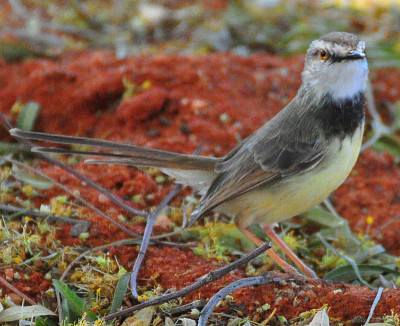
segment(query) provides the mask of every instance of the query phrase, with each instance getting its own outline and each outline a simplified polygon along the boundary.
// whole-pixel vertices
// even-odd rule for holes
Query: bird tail
[[[90,151],[84,151],[53,147],[33,147],[32,152],[45,153],[72,154],[87,156],[96,156],[102,159],[87,159],[86,162],[90,164],[116,164],[136,166],[148,166],[160,168],[166,171],[171,170],[171,175],[174,176],[173,170],[188,171],[195,170],[209,172],[214,176],[214,168],[218,160],[217,158],[195,155],[189,155],[128,144],[124,144],[100,139],[59,135],[35,132],[26,131],[16,128],[10,129],[10,134],[17,138],[21,138],[70,145],[81,145],[94,147],[106,150],[106,152]]]

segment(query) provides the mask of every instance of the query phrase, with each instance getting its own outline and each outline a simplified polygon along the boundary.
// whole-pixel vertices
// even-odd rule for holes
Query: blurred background
[[[392,66],[400,67],[400,1],[381,0],[367,1],[355,0],[315,1],[249,0],[242,1],[212,0],[197,1],[173,0],[152,1],[126,0],[103,1],[93,0],[82,1],[70,0],[59,1],[47,0],[5,0],[0,2],[0,55],[7,60],[14,60],[35,56],[56,57],[65,51],[78,50],[89,48],[105,48],[115,51],[117,58],[140,54],[169,53],[206,54],[212,52],[220,52],[231,51],[245,56],[258,51],[264,51],[279,55],[303,53],[311,41],[324,33],[335,30],[346,31],[358,34],[367,42],[371,69]]]

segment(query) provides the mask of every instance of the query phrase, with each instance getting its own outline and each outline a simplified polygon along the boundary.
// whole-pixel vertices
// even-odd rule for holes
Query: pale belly
[[[351,171],[357,159],[360,149],[362,139],[363,129],[360,127],[352,137],[345,138],[342,142],[336,141],[326,159],[311,171],[295,176],[288,178],[274,184],[260,187],[253,190],[239,197],[220,206],[218,210],[226,212],[236,216],[236,223],[241,226],[246,227],[254,223],[266,225],[281,221],[308,210],[325,199],[333,191],[343,183]]]

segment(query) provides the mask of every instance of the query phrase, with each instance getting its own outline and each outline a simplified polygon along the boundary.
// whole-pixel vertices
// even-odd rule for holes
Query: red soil
[[[302,57],[279,58],[263,54],[256,54],[246,58],[228,54],[209,55],[205,57],[175,56],[137,57],[117,61],[112,54],[98,51],[67,54],[56,60],[28,60],[24,62],[8,64],[0,62],[0,110],[15,119],[9,108],[16,102],[37,101],[42,106],[35,130],[56,133],[102,138],[189,153],[201,145],[203,154],[221,156],[237,144],[237,139],[246,137],[274,115],[293,97],[300,83],[300,74],[303,64]],[[353,230],[365,232],[367,215],[375,217],[370,233],[400,212],[400,169],[389,154],[379,154],[369,150],[361,155],[354,172],[342,187],[335,192],[335,204],[341,214],[350,220]],[[330,315],[348,321],[358,315],[367,316],[376,293],[366,288],[321,283],[316,285],[288,286],[263,286],[256,289],[243,289],[235,293],[236,302],[244,302],[248,311],[253,312],[258,306],[268,302],[287,318],[296,317],[300,312],[327,304],[331,307]],[[157,274],[154,280],[166,288],[179,288],[191,284],[198,277],[216,267],[217,263],[197,257],[189,250],[155,247],[150,250],[140,275],[142,282]],[[134,195],[155,194],[152,200],[135,204],[140,209],[156,205],[173,186],[169,183],[161,185],[142,171],[116,166],[109,167],[91,166],[80,163],[75,168],[122,198],[130,198]],[[37,167],[71,189],[78,190],[83,197],[114,218],[124,212],[103,198],[96,192],[58,168],[39,161]],[[93,222],[86,245],[96,246],[127,237],[124,233],[87,209],[87,218]],[[395,101],[400,98],[400,87],[395,84],[400,77],[400,71],[392,70],[389,74],[383,71],[374,82],[377,105],[386,100]],[[397,237],[400,221],[384,229],[377,240],[393,253],[400,253],[400,246]],[[189,295],[186,300],[208,297],[228,282],[244,277],[244,271],[236,271],[221,280]],[[400,297],[396,290],[385,290],[376,312],[377,315],[389,314],[393,307],[400,314]],[[127,269],[131,268],[136,254],[132,247],[122,247],[110,250]],[[135,96],[122,100],[124,77],[138,86]],[[83,242],[68,235],[69,226],[65,226],[57,235],[65,245],[78,245]],[[64,193],[55,187],[44,193],[51,198]],[[12,140],[7,132],[1,128],[0,135],[1,140]],[[144,229],[142,224],[130,228],[139,233]],[[48,203],[48,199],[35,199],[35,204]],[[40,295],[39,291],[29,291],[30,295]],[[30,284],[15,284],[22,289]],[[339,287],[344,293],[331,292]],[[139,89],[149,81],[151,86]],[[220,119],[221,114],[226,114],[228,119]]]

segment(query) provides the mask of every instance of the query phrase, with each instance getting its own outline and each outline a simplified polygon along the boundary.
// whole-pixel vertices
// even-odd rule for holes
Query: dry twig
[[[101,318],[101,320],[106,321],[121,317],[146,307],[162,304],[163,303],[186,295],[191,292],[196,290],[208,284],[217,280],[228,273],[247,263],[271,247],[270,243],[265,243],[254,250],[250,253],[242,257],[236,261],[228,265],[212,271],[200,278],[197,282],[179,290],[175,292],[156,297],[148,300],[144,302],[128,308],[122,310],[112,314],[107,315]]]
[[[11,284],[4,278],[1,275],[0,278],[0,283],[2,284],[13,292],[20,296],[20,297],[24,299],[32,305],[36,305],[37,303],[25,294],[23,293]]]

